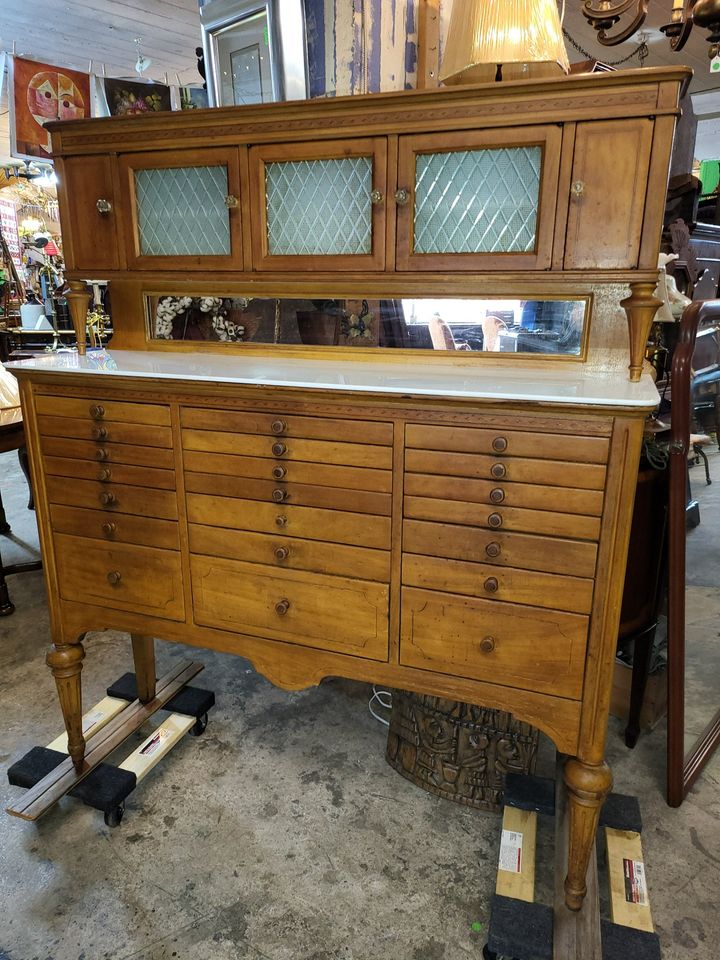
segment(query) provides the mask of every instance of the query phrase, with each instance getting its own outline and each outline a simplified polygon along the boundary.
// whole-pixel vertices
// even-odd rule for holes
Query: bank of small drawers
[[[195,617],[198,623],[381,660],[387,659],[390,561],[393,424],[369,420],[349,420],[245,411],[228,411],[186,407],[181,409],[182,442]]]
[[[62,598],[144,613],[168,619],[184,619],[184,611],[177,501],[169,406],[90,398],[39,396],[36,401],[43,466]]]
[[[405,664],[580,699],[588,624],[591,611],[609,443],[606,436],[578,436],[484,427],[480,420],[476,427],[408,424],[405,433],[405,455],[401,635],[400,659]]]

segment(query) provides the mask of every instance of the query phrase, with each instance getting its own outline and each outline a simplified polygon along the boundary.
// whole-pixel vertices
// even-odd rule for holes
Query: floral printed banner
[[[12,155],[27,158],[40,158],[46,161],[51,159],[50,138],[44,127],[47,122],[53,120],[76,119],[91,116],[90,75],[40,62],[17,57],[9,57],[12,81],[9,88],[11,144]]]
[[[109,115],[114,116],[126,116],[165,111],[171,111],[170,86],[148,82],[103,78],[103,87]]]

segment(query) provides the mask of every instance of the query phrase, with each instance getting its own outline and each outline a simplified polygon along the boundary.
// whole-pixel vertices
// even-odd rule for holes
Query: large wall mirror
[[[230,296],[152,295],[145,297],[149,339],[176,341],[217,341],[321,347],[373,347],[502,354],[508,356],[532,354],[571,359],[584,359],[589,325],[590,298],[486,299],[438,298],[383,299],[357,298],[331,299],[249,298]]]

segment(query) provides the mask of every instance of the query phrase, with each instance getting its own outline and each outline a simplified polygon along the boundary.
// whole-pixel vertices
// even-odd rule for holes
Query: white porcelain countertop
[[[515,400],[545,403],[578,403],[595,406],[618,406],[650,409],[658,403],[658,395],[652,378],[646,373],[638,383],[629,382],[626,371],[614,373],[589,372],[584,365],[546,361],[535,366],[522,365],[513,370],[509,364],[494,365],[486,361],[473,366],[454,366],[440,362],[421,362],[413,363],[247,356],[181,352],[94,350],[81,357],[74,351],[60,351],[6,364],[10,370],[28,370],[52,373],[82,373],[95,378],[130,377],[232,383],[247,385],[342,391],[442,398]]]

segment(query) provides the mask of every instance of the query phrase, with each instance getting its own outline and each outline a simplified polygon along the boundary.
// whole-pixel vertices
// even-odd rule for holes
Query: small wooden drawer
[[[389,550],[390,546],[391,528],[390,518],[283,504],[266,504],[258,501],[244,500],[190,493],[187,497],[188,521],[196,523],[276,535]]]
[[[471,525],[496,530],[523,532],[598,541],[600,533],[600,518],[575,514],[558,513],[553,511],[531,510],[500,505],[469,503],[465,501],[406,496],[404,500],[404,514],[405,518]]]
[[[236,477],[244,477],[266,480],[270,479],[339,488],[345,490],[361,490],[385,493],[392,492],[392,474],[390,470],[341,466],[342,465],[308,463],[278,459],[274,460],[263,458],[201,452],[185,450],[183,456],[185,470],[200,473],[210,473]]]
[[[114,463],[95,462],[61,457],[45,457],[44,462],[45,473],[51,475],[95,480],[105,483],[112,482],[150,487],[157,489],[175,490],[175,472],[171,470]]]
[[[276,438],[250,434],[238,434],[184,429],[183,434],[183,449],[240,455],[250,457],[266,457],[283,461],[294,460],[324,464],[337,464],[347,466],[388,469],[392,468],[392,448],[378,445],[286,438]]]
[[[412,520],[405,520],[403,527],[403,552],[474,562],[590,578],[594,576],[597,548],[595,544],[588,542],[485,530],[456,525]]]
[[[180,554],[176,552],[126,544],[106,544],[94,540],[58,534],[54,537],[55,557],[61,598],[66,600],[140,613],[171,620],[185,620]]]
[[[492,565],[487,563],[473,563],[443,558],[404,554],[402,561],[402,582],[407,585],[492,600],[522,604],[589,615],[592,605],[594,581],[588,578],[573,577]]]
[[[400,661],[403,665],[574,699],[581,698],[588,623],[588,618],[570,613],[454,596],[448,594],[404,587],[402,591]]]
[[[404,491],[406,498],[411,496],[449,500],[457,500],[494,506],[515,507],[554,512],[561,510],[565,514],[583,515],[598,517],[602,514],[604,495],[603,490],[587,490],[564,487],[560,490],[554,487],[529,484],[511,483],[455,477],[449,480],[441,475],[430,475],[418,473],[406,473],[404,479]]]
[[[274,566],[279,569],[295,569],[387,583],[390,577],[390,552],[386,551],[282,536],[227,529],[191,523],[189,527],[190,553],[223,557]]]
[[[605,464],[608,458],[609,440],[605,438],[525,432],[514,430],[415,424],[408,424],[406,428],[405,441],[407,448],[480,454],[491,456],[503,456],[547,459],[583,463]]]
[[[219,410],[183,407],[180,413],[181,425],[187,428],[248,434],[336,441],[392,446],[393,440],[393,423],[350,419],[345,420],[298,416],[291,414],[230,410]]]
[[[55,532],[115,542],[137,544],[175,550],[179,550],[179,541],[178,524],[174,521],[114,513],[110,517],[105,510],[50,504],[50,518],[52,527]]]
[[[162,426],[170,426],[171,421],[169,407],[161,405],[100,399],[38,395],[34,401],[38,414],[53,417],[88,419],[95,422],[114,421]]]
[[[106,443],[61,437],[40,436],[40,442],[42,451],[45,457],[72,458],[95,461],[99,463],[120,463],[166,469],[174,469],[174,451],[168,448],[132,445],[128,443]]]
[[[194,613],[196,622],[203,625],[386,662],[388,656],[388,585],[288,570],[280,571],[259,565],[224,559],[194,556],[191,561]]]
[[[103,445],[117,443],[141,445],[151,447],[168,448],[172,447],[172,432],[169,427],[123,422],[96,422],[90,419],[69,418],[50,416],[38,416],[39,431],[41,435],[51,437],[63,437],[94,441]]]
[[[47,495],[50,503],[89,508],[104,509],[109,513],[115,511],[139,516],[173,520],[177,520],[177,500],[175,492],[111,483],[103,483],[87,480],[77,480],[69,484],[64,478],[49,476],[46,480]]]
[[[188,492],[205,493],[219,496],[252,499],[280,504],[287,503],[295,505],[341,510],[385,516],[391,516],[391,495],[351,489],[326,487],[271,480],[258,480],[241,477],[230,477],[221,475],[197,473],[186,473],[185,478],[185,487]]]
[[[502,483],[516,482],[598,490],[603,490],[605,478],[605,467],[601,465],[537,459],[514,458],[450,452],[407,449],[405,455],[405,469],[409,472],[492,480]]]

